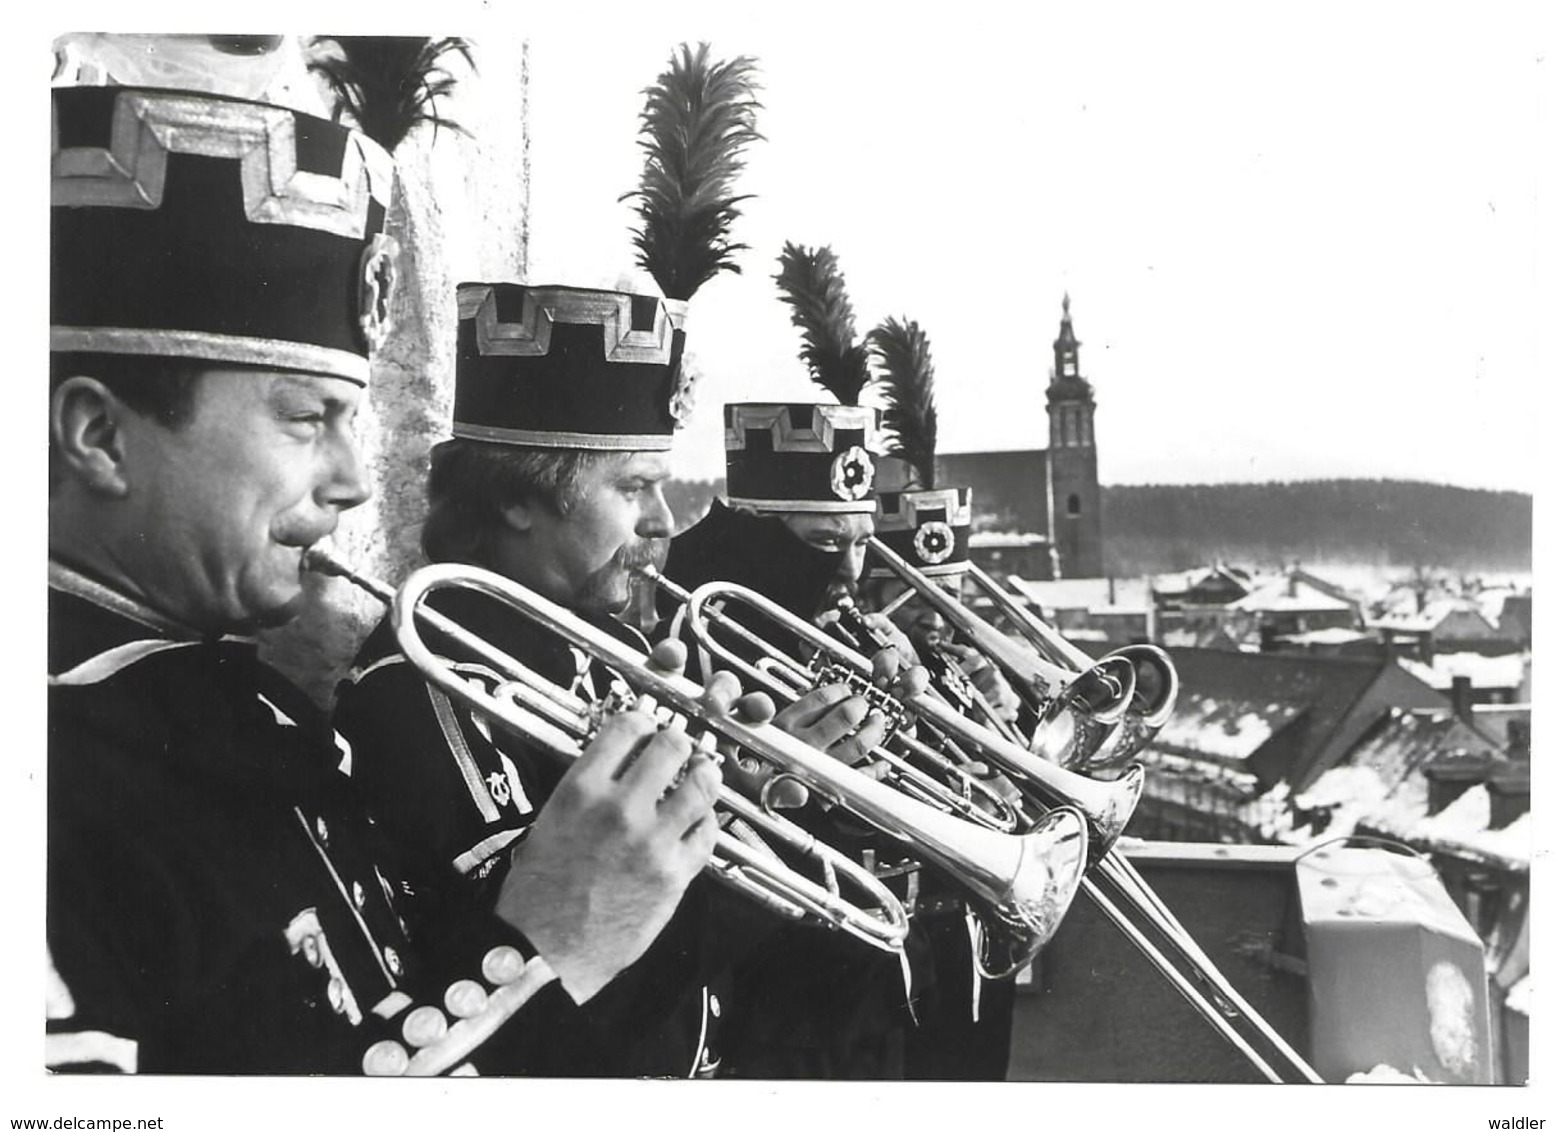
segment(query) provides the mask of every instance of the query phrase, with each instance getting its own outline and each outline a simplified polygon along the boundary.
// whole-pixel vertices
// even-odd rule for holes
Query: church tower
[[[1078,356],[1080,343],[1076,340],[1070,316],[1070,297],[1065,294],[1059,336],[1053,343],[1054,361],[1046,396],[1050,426],[1049,461],[1049,534],[1055,554],[1056,577],[1071,579],[1103,576],[1101,503],[1094,426],[1095,401],[1090,383],[1081,375]]]

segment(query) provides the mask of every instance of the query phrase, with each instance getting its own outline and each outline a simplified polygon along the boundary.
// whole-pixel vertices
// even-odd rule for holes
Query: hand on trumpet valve
[[[773,781],[773,771],[758,758],[743,753],[733,744],[706,729],[698,736],[692,758],[706,757],[720,767],[725,783],[753,800],[762,800],[766,791],[766,803],[774,810],[801,808],[809,801],[809,794],[804,786],[790,777]],[[776,709],[771,697],[762,691],[742,695],[738,678],[727,670],[714,671],[705,685],[701,701],[710,717],[730,716],[748,725],[761,725],[773,720]],[[650,667],[662,672],[678,672],[684,667],[686,652],[681,642],[672,639],[661,642],[650,655]],[[651,698],[639,697],[639,704]]]
[[[1016,721],[1020,710],[1020,701],[1014,690],[995,665],[975,650],[963,649],[958,665],[997,716],[1008,723]]]
[[[651,702],[606,717],[585,749],[564,775],[526,837],[513,852],[497,898],[496,913],[524,934],[560,977],[563,986],[580,1004],[591,998],[619,972],[639,958],[669,920],[691,879],[710,862],[718,830],[713,807],[722,780],[713,761],[700,757],[683,724],[659,725]]]

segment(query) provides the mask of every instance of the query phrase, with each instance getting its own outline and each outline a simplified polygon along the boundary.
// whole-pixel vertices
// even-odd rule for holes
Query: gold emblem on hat
[[[392,237],[380,233],[364,248],[359,279],[358,309],[360,325],[370,352],[378,351],[386,340],[391,327],[391,310],[393,294],[398,280],[398,244]]]
[[[871,490],[875,471],[871,456],[863,447],[854,444],[834,458],[830,470],[830,484],[835,495],[842,500],[852,502],[865,498]]]
[[[932,520],[925,523],[916,530],[914,537],[915,550],[922,561],[930,565],[937,565],[943,563],[950,557],[954,549],[954,532],[947,522],[939,520]]]
[[[675,378],[668,404],[668,412],[671,419],[678,426],[682,425],[689,419],[695,407],[697,376],[683,357],[677,368]]]

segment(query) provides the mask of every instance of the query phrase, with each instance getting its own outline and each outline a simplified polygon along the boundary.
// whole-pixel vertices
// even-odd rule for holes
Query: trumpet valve
[[[871,711],[884,716],[888,728],[882,742],[912,722],[911,712],[905,704],[849,666],[839,661],[821,661],[818,654],[810,666],[815,678],[814,687],[845,685],[850,695],[865,698]]]

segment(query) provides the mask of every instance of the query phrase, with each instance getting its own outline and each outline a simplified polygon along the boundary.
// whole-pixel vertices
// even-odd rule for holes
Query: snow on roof
[[[1341,645],[1371,639],[1370,634],[1341,627],[1333,627],[1284,636],[1280,639],[1294,644],[1309,645]]]
[[[1353,608],[1352,604],[1326,593],[1307,582],[1303,577],[1280,574],[1256,578],[1245,596],[1229,604],[1231,608],[1274,612],[1297,611],[1344,611]]]
[[[1491,830],[1486,828],[1490,820],[1490,796],[1485,784],[1478,784],[1468,789],[1440,812],[1417,821],[1406,833],[1411,840],[1442,852],[1462,854],[1466,851],[1510,866],[1527,868],[1532,852],[1532,822],[1527,811],[1503,829]]]
[[[1489,657],[1475,653],[1461,652],[1435,655],[1430,665],[1408,658],[1400,658],[1398,662],[1408,671],[1437,690],[1450,690],[1455,676],[1468,676],[1473,688],[1517,688],[1525,682],[1527,659],[1518,653]]]
[[[1491,624],[1496,625],[1500,620],[1504,604],[1509,597],[1515,596],[1515,591],[1510,587],[1496,587],[1481,590],[1473,599],[1478,610]]]
[[[1370,623],[1373,627],[1399,632],[1416,633],[1434,632],[1439,629],[1448,618],[1459,612],[1479,617],[1486,622],[1488,629],[1494,625],[1494,618],[1486,617],[1474,601],[1464,598],[1439,598],[1428,602],[1422,610],[1416,613],[1412,607],[1404,611],[1389,612]]]
[[[1527,975],[1517,981],[1508,989],[1504,1003],[1507,1009],[1512,1010],[1529,1017],[1531,1012],[1532,984],[1531,986],[1532,975]]]
[[[1350,835],[1356,826],[1384,804],[1393,787],[1371,766],[1340,765],[1325,771],[1308,789],[1291,799],[1297,808],[1306,810],[1325,809],[1330,810],[1330,819],[1322,834],[1325,838]]]
[[[1141,577],[1113,579],[1101,578],[1065,579],[1050,581],[1031,581],[1012,575],[1006,580],[1018,593],[1032,603],[1048,610],[1066,610],[1085,609],[1093,612],[1106,609],[1122,612],[1144,612],[1149,605],[1149,580]],[[1110,603],[1110,583],[1112,587],[1112,599]]]
[[[969,547],[973,549],[997,549],[1022,548],[1047,545],[1048,540],[1045,536],[1036,534],[995,532],[975,532],[969,535]]]
[[[1302,705],[1276,701],[1254,701],[1224,698],[1219,699],[1186,690],[1180,696],[1173,714],[1155,737],[1151,746],[1173,752],[1241,762],[1248,758],[1303,710]]]
[[[1412,611],[1406,612],[1386,612],[1383,616],[1365,621],[1368,627],[1377,630],[1386,630],[1397,633],[1425,634],[1433,631],[1437,624]]]

